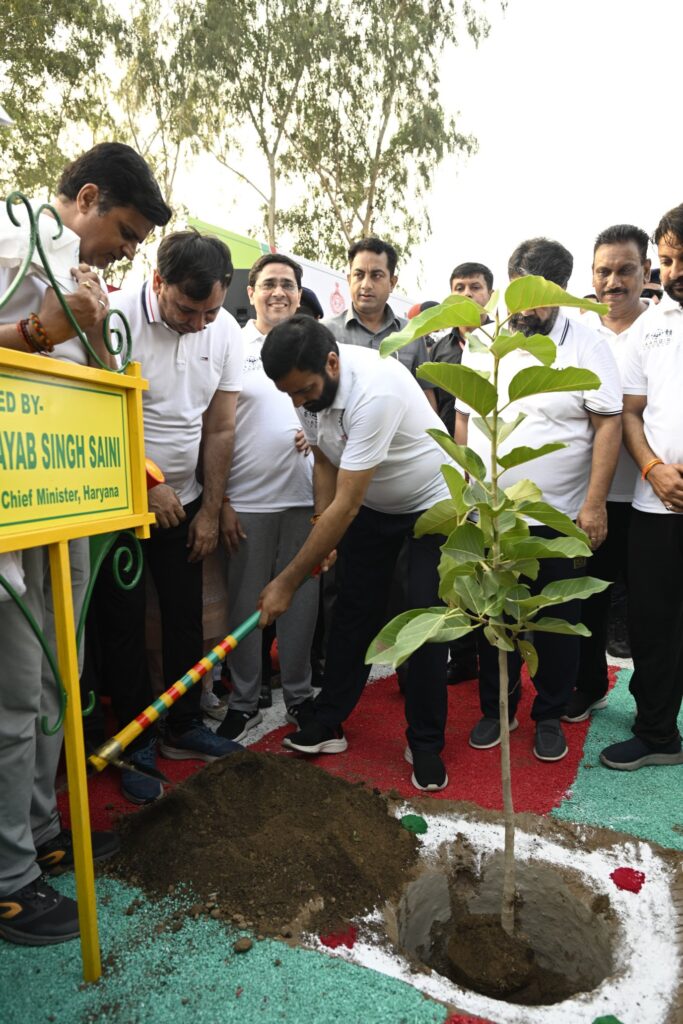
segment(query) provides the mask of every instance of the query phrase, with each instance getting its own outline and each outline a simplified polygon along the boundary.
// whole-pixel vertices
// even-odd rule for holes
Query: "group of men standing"
[[[418,516],[449,493],[440,470],[445,455],[426,431],[443,427],[476,450],[482,441],[465,405],[414,376],[428,358],[485,369],[485,354],[469,349],[467,332],[451,331],[431,348],[421,339],[380,360],[379,342],[404,325],[388,303],[397,279],[395,249],[379,238],[362,239],[349,249],[350,308],[326,323],[300,312],[303,273],[294,259],[275,253],[262,256],[250,270],[249,293],[256,315],[241,330],[223,306],[233,267],[224,244],[188,230],[167,235],[159,246],[156,269],[144,286],[119,293],[115,302],[131,323],[135,356],[151,386],[143,397],[146,450],[166,476],[148,495],[158,526],[142,548],[161,601],[163,681],[170,686],[202,652],[202,559],[223,544],[231,619],[239,621],[260,606],[262,627],[276,620],[286,713],[295,730],[283,743],[304,754],[338,753],[348,748],[343,726],[368,681],[365,650],[384,622],[398,564],[403,608],[437,605],[441,536],[413,536]],[[596,294],[610,306],[605,318],[568,319],[559,309],[528,309],[514,318],[517,331],[548,335],[557,345],[556,365],[594,369],[602,383],[597,391],[541,396],[518,403],[525,417],[514,444],[567,441],[562,453],[537,459],[526,472],[553,503],[585,529],[596,555],[592,573],[611,579],[628,564],[631,642],[636,670],[630,686],[638,709],[633,738],[604,750],[602,762],[618,770],[683,762],[676,720],[683,692],[680,620],[683,615],[683,427],[676,388],[683,375],[683,206],[665,215],[655,234],[666,298],[654,309],[639,299],[649,273],[646,234],[628,225],[609,228],[596,240],[593,271]],[[58,822],[53,781],[62,737],[42,735],[39,721],[56,694],[37,643],[11,602],[0,603],[0,815],[0,936],[29,945],[58,942],[78,935],[76,906],[45,883],[43,870],[73,864],[70,835]],[[56,203],[70,246],[61,252],[72,311],[95,342],[110,300],[91,269],[133,253],[155,224],[164,225],[171,215],[145,162],[127,146],[97,146],[64,172]],[[556,609],[568,621],[589,620],[594,637],[538,636],[534,754],[542,761],[557,761],[568,752],[562,722],[579,722],[604,705],[607,688],[604,598]],[[215,733],[202,722],[198,687],[173,708],[162,738],[147,732],[129,752],[133,767],[152,768],[158,746],[166,757],[210,760],[229,754],[260,720],[261,642],[254,633],[231,656],[232,690],[226,717]],[[102,654],[100,667],[121,725],[149,703],[151,692],[144,654],[145,589],[118,591],[106,566],[96,590],[92,615]],[[410,658],[405,684],[407,759],[416,789],[439,791],[449,783],[442,757],[447,711],[447,647],[427,643]],[[0,345],[85,361],[38,265],[2,314]],[[307,580],[336,561],[336,590],[322,689],[314,696],[309,653],[318,609],[318,589]],[[560,243],[533,238],[518,247],[508,261],[510,278],[537,273],[565,287],[573,259]],[[482,717],[469,737],[478,750],[499,743],[497,656],[477,640]],[[24,552],[26,599],[50,630],[50,610],[44,551]],[[450,288],[481,303],[483,328],[494,279],[486,266],[469,262],[454,269]],[[128,799],[145,804],[162,795],[158,780],[128,771],[121,780]],[[0,236],[0,295],[23,256],[9,225]],[[567,575],[567,563],[546,558],[536,587]],[[519,696],[519,661],[510,655],[511,729]],[[96,859],[116,851],[116,839],[106,832],[92,837]],[[77,604],[87,575],[87,550],[72,583]],[[472,647],[451,649],[451,671],[459,658],[476,665]],[[520,352],[509,360],[511,373],[531,357]],[[530,523],[532,532],[552,536],[547,526]]]

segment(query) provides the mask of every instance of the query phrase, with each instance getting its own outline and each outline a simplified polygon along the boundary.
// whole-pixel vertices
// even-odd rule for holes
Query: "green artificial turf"
[[[606,827],[631,834],[677,850],[683,850],[683,766],[665,766],[647,767],[631,772],[611,770],[602,766],[599,760],[600,751],[610,744],[631,738],[631,727],[634,719],[635,705],[627,687],[632,671],[623,668],[618,674],[616,685],[610,692],[606,709],[594,712],[584,747],[584,755],[573,787],[560,806],[551,812],[551,816],[569,821]],[[570,744],[572,726],[568,724],[564,726]],[[679,727],[683,732],[683,710],[679,719]]]
[[[100,936],[105,972],[95,985],[82,985],[79,941],[40,948],[21,947],[0,941],[0,990],[2,994],[1,1024],[227,1024],[234,1021],[243,1024],[351,1024],[442,1024],[448,1015],[444,1006],[427,999],[407,984],[315,951],[289,947],[286,943],[272,940],[255,941],[247,953],[236,953],[232,946],[241,933],[203,915],[196,920],[183,916],[178,931],[167,930],[180,903],[170,898],[157,902],[145,902],[141,891],[108,878],[97,879]],[[74,876],[63,876],[53,884],[66,895],[74,896]],[[137,898],[143,903],[128,915],[126,911]],[[165,931],[155,931],[163,923]]]

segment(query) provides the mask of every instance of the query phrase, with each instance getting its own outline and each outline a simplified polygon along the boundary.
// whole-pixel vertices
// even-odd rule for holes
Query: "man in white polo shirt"
[[[530,479],[543,491],[543,498],[584,528],[594,549],[604,541],[607,529],[606,498],[616,465],[621,439],[621,391],[617,368],[608,345],[578,320],[569,320],[558,308],[529,309],[511,318],[510,327],[527,335],[546,334],[556,343],[557,353],[553,367],[580,367],[594,371],[602,382],[598,390],[587,392],[565,392],[536,395],[513,403],[506,412],[506,420],[523,411],[526,418],[501,446],[501,454],[521,446],[536,448],[546,443],[564,442],[567,447],[504,472],[502,483],[506,488],[523,479]],[[541,632],[534,637],[540,663],[534,681],[536,693],[531,715],[536,723],[534,754],[541,761],[556,761],[566,756],[567,746],[560,722],[576,679],[579,657],[578,637]],[[572,273],[573,257],[561,244],[542,237],[523,242],[511,255],[507,268],[511,279],[528,274],[541,275],[565,288]],[[470,734],[470,746],[485,750],[500,743],[498,652],[478,633],[481,708],[483,716]],[[469,430],[469,409],[456,400],[456,439],[471,446],[490,467],[490,443],[474,423]],[[551,581],[584,574],[584,560],[541,559],[539,576],[532,586],[536,593]],[[498,387],[505,395],[512,377],[525,366],[539,365],[533,356],[518,349],[501,360]],[[521,660],[516,652],[508,655],[511,730],[517,728],[515,713],[520,697]],[[491,369],[492,361],[488,353],[472,353],[468,345],[463,356],[463,365],[483,370]],[[571,601],[557,607],[553,614],[575,624],[580,618],[580,601]],[[535,524],[531,533],[544,538],[558,536],[554,530]]]
[[[370,671],[364,660],[368,645],[384,623],[388,597],[396,559],[405,540],[409,539],[408,607],[435,606],[438,602],[438,565],[443,538],[435,536],[413,537],[413,527],[420,513],[449,494],[439,466],[447,459],[425,431],[442,425],[408,369],[396,359],[380,359],[378,353],[356,346],[338,345],[328,328],[306,317],[297,316],[272,330],[262,347],[264,371],[293,402],[314,455],[315,526],[300,552],[261,593],[262,625],[284,613],[305,577],[340,544],[337,577],[338,593],[330,630],[322,691],[314,703],[315,719],[285,740],[286,747],[305,753],[341,753],[348,745],[341,725],[358,702]],[[408,748],[405,756],[413,765],[412,783],[421,790],[442,790],[449,782],[441,759],[447,708],[445,672],[446,645],[427,643],[412,656],[405,686]]]
[[[222,306],[232,271],[229,249],[218,239],[189,230],[168,235],[160,243],[154,276],[141,287],[116,294],[116,303],[130,322],[134,354],[150,387],[142,393],[146,452],[162,469],[166,481],[149,490],[149,506],[158,519],[150,539],[142,543],[145,565],[154,579],[161,611],[163,679],[168,688],[203,656],[202,601],[202,561],[218,544],[220,514],[232,453],[237,397],[241,388],[243,344],[238,324]],[[151,693],[145,655],[145,583],[123,593],[114,585],[111,574],[103,574],[98,584],[98,624],[103,646],[102,663],[114,709],[122,725],[150,703]],[[194,687],[169,711],[161,752],[168,758],[211,761],[236,747],[203,725],[200,707],[201,687]],[[122,778],[123,793],[134,802],[147,803],[162,794],[158,781],[128,771]],[[131,748],[131,761],[142,768],[155,766],[155,736],[146,731]]]
[[[235,444],[227,491],[221,514],[221,527],[228,558],[228,602],[231,618],[240,623],[253,612],[263,587],[294,557],[310,533],[313,497],[310,460],[295,448],[295,437],[301,426],[291,403],[265,374],[260,353],[268,331],[295,315],[301,299],[301,266],[287,256],[272,253],[261,256],[250,269],[247,292],[257,315],[241,331],[245,343],[243,385],[237,404]],[[310,649],[317,616],[318,588],[310,583],[297,590],[290,607],[278,620],[277,631],[282,688],[289,720],[302,726],[312,709]],[[231,692],[227,714],[217,734],[239,742],[262,718],[258,705],[262,676],[261,635],[258,631],[245,638],[230,656]]]
[[[592,277],[596,298],[609,306],[609,312],[601,319],[596,313],[588,312],[580,320],[608,343],[620,371],[624,363],[630,337],[639,330],[640,318],[650,307],[640,296],[650,275],[649,239],[645,231],[629,223],[609,227],[597,236],[594,246]],[[562,719],[568,722],[585,721],[594,711],[605,707],[608,682],[606,653],[610,600],[610,588],[591,597],[582,604],[581,620],[591,632],[591,636],[579,638],[580,662],[576,685]],[[607,499],[607,537],[594,553],[590,568],[591,576],[610,581],[626,580],[628,573],[628,529],[638,468],[622,443],[616,470]]]
[[[659,257],[661,279],[666,295],[639,323],[639,328],[631,339],[623,371],[625,443],[641,473],[637,479],[629,535],[629,628],[634,666],[630,687],[637,706],[632,738],[606,747],[600,755],[602,763],[613,769],[632,771],[648,765],[683,765],[683,754],[677,721],[683,694],[683,427],[683,204],[666,213],[653,234]]]

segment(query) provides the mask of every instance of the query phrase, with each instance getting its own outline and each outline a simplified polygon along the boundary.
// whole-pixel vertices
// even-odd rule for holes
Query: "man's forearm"
[[[0,347],[26,352],[30,351],[23,337],[18,333],[16,324],[2,324],[0,327]]]
[[[640,469],[654,458],[658,457],[658,453],[651,449],[646,439],[642,415],[635,412],[625,412],[623,416],[623,429],[624,443],[635,463]]]
[[[586,504],[604,504],[607,498],[618,460],[622,436],[621,421],[621,416],[605,417],[595,433],[590,476],[586,497]]]
[[[234,442],[234,428],[221,431],[204,434],[202,445],[203,451],[202,463],[203,477],[202,509],[218,516],[225,492],[231,465]]]
[[[313,480],[314,506],[317,514],[324,512],[332,503],[335,499],[337,479],[337,469],[329,462],[316,458],[313,469]]]
[[[336,498],[320,516],[307,539],[295,557],[279,576],[294,589],[299,586],[322,561],[334,550],[355,517],[357,509]]]

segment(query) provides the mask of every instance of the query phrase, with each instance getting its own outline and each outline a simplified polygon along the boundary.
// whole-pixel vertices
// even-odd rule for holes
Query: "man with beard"
[[[606,747],[600,755],[602,763],[613,769],[632,771],[648,765],[683,765],[683,754],[677,720],[683,695],[683,407],[681,396],[683,375],[683,204],[665,214],[654,233],[665,297],[642,319],[629,347],[623,373],[625,443],[640,471],[633,502],[629,536],[629,627],[634,665],[630,688],[637,706],[632,738]]]
[[[404,541],[408,540],[408,607],[438,605],[438,565],[443,538],[432,535],[415,538],[412,531],[419,515],[449,493],[439,468],[446,458],[426,430],[442,426],[438,416],[421,397],[419,386],[403,364],[360,347],[337,344],[329,329],[305,316],[297,316],[270,331],[261,352],[265,372],[294,403],[314,454],[315,526],[300,551],[260,595],[263,626],[287,611],[298,585],[340,544],[337,572],[338,594],[331,626],[322,691],[313,704],[315,717],[283,742],[289,748],[306,754],[341,753],[348,747],[342,724],[358,702],[370,671],[364,660],[369,643],[385,622],[385,610],[395,564]],[[405,686],[408,747],[404,758],[413,765],[412,783],[420,790],[442,790],[449,782],[440,754],[443,747],[447,705],[445,674],[446,646],[427,643],[412,656]]]
[[[621,389],[616,365],[607,344],[578,320],[569,320],[557,307],[525,310],[511,318],[510,327],[528,336],[540,334],[549,336],[557,346],[554,368],[579,367],[594,371],[602,382],[599,390],[540,394],[516,401],[505,412],[509,421],[522,411],[526,418],[500,447],[501,454],[521,446],[537,447],[550,442],[564,442],[567,447],[504,472],[501,484],[506,488],[529,477],[543,491],[543,499],[574,520],[587,534],[593,550],[605,540],[607,529],[606,499],[616,466],[621,438]],[[531,714],[536,724],[533,753],[539,760],[553,762],[566,756],[567,746],[560,722],[575,683],[579,660],[579,637],[540,632],[534,639],[539,658],[538,670],[533,680],[536,692]],[[469,742],[475,749],[488,749],[500,743],[498,651],[478,632],[481,719],[471,732]],[[561,244],[544,238],[535,238],[522,243],[509,258],[508,269],[510,280],[527,275],[539,275],[565,288],[572,272],[573,257]],[[541,559],[539,577],[531,587],[536,594],[552,581],[583,575],[586,560]],[[490,442],[475,425],[468,431],[470,409],[456,401],[456,434],[480,455],[485,465],[490,466]],[[500,396],[505,397],[512,377],[522,368],[537,365],[535,357],[518,349],[501,361],[498,384]],[[519,726],[515,714],[520,698],[521,660],[516,652],[508,655],[511,731]],[[473,353],[467,346],[462,364],[480,370],[490,370],[492,361],[488,353]],[[553,614],[574,624],[580,620],[580,602],[575,600],[556,607]],[[550,539],[559,535],[547,526],[531,523],[531,535]]]
[[[641,296],[650,274],[649,240],[645,231],[633,225],[623,224],[610,227],[599,234],[595,242],[592,274],[596,298],[610,307],[608,313],[601,319],[596,313],[586,312],[581,323],[593,328],[608,344],[621,371],[628,350],[627,342],[639,328],[640,318],[649,308]],[[580,638],[580,663],[576,686],[563,717],[566,722],[584,722],[595,710],[605,708],[608,683],[606,651],[611,589],[593,596],[583,603],[581,619],[591,632],[591,636]],[[591,575],[611,581],[627,578],[628,527],[638,470],[626,448],[622,445],[616,470],[607,499],[607,536],[595,552],[591,565]]]

